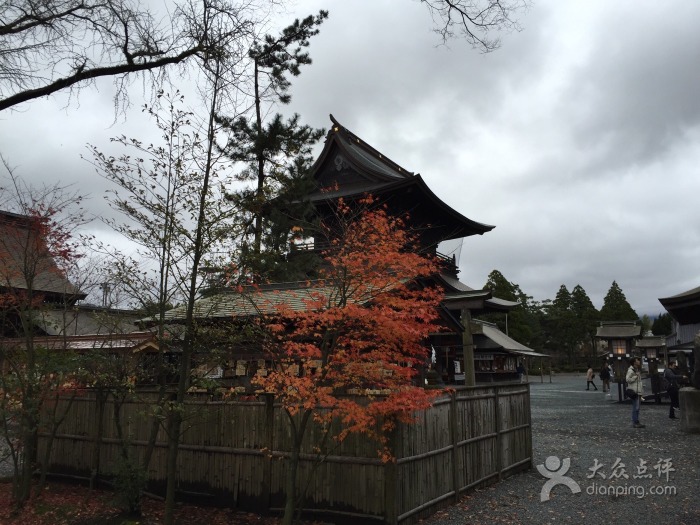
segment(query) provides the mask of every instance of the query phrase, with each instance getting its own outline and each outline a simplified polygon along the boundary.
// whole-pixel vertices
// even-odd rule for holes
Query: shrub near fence
[[[436,400],[433,407],[417,414],[416,424],[398,426],[390,437],[389,446],[396,461],[384,463],[377,457],[378,444],[360,435],[352,435],[339,444],[327,438],[328,450],[320,463],[316,445],[323,440],[324,431],[316,425],[307,432],[300,468],[302,487],[307,483],[305,510],[335,521],[399,524],[409,524],[456,500],[460,494],[477,486],[494,482],[517,471],[532,468],[532,450],[529,384],[504,383],[473,387],[457,387]],[[291,437],[285,415],[271,400],[212,402],[193,397],[187,404],[186,429],[182,437],[177,479],[182,496],[195,496],[215,504],[262,512],[275,512],[283,507],[285,463]],[[99,422],[96,396],[89,394],[75,400],[54,441],[49,466],[51,473],[87,477],[96,472],[102,478],[112,477],[119,462],[119,443],[113,421],[113,406],[109,400]],[[122,406],[122,418],[134,457],[140,458],[145,450],[150,429],[147,399],[140,395]],[[161,428],[156,450],[148,470],[149,490],[158,492],[164,489],[166,436]],[[47,436],[42,434],[42,447],[46,446]]]

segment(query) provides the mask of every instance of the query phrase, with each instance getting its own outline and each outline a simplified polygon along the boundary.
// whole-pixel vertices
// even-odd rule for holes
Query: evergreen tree
[[[604,299],[604,304],[600,311],[601,321],[638,321],[639,317],[629,303],[626,298],[622,290],[614,280]]]
[[[551,336],[550,342],[555,352],[562,352],[566,355],[568,362],[573,363],[574,351],[577,345],[579,339],[575,331],[575,320],[572,308],[572,298],[570,293],[564,284],[562,284],[557,294],[548,311],[547,322]]]
[[[652,323],[652,334],[659,336],[665,336],[670,335],[673,331],[673,320],[669,313],[660,313]]]
[[[528,307],[530,298],[522,291],[518,285],[509,281],[497,270],[493,270],[489,275],[484,288],[490,290],[493,296],[502,299],[519,303],[519,305],[507,313],[496,313],[481,315],[480,319],[497,324],[499,329],[515,340],[527,346],[532,344],[534,329],[538,324]]]
[[[536,301],[531,298],[528,301],[529,323],[532,331],[531,348],[538,351],[548,351],[550,347],[551,334],[548,328],[547,317],[548,312],[551,307],[551,300],[547,299],[542,301]]]
[[[511,301],[516,301],[519,299],[516,295],[516,285],[515,285],[507,280],[500,271],[494,269],[488,276],[488,278],[484,288],[490,290],[495,297]]]
[[[595,337],[600,318],[600,315],[585,291],[578,283],[571,292],[571,312],[573,316],[573,333],[580,342],[590,347],[590,353],[594,353],[595,343]]]
[[[287,27],[277,36],[266,35],[262,42],[255,43],[249,53],[253,67],[252,80],[254,112],[233,119],[219,115],[218,120],[229,133],[229,139],[223,151],[232,161],[244,164],[245,168],[237,179],[255,184],[228,196],[242,209],[241,223],[248,225],[240,246],[240,258],[236,263],[238,277],[255,280],[287,280],[304,277],[299,269],[309,266],[309,261],[296,258],[297,266],[288,265],[284,257],[294,239],[305,235],[311,224],[312,206],[302,198],[308,194],[313,183],[307,176],[312,160],[312,147],[324,134],[324,130],[302,125],[297,114],[286,120],[278,112],[265,121],[263,104],[289,103],[291,99],[289,75],[296,76],[300,74],[300,67],[312,63],[305,50],[311,37],[319,32],[318,26],[327,18],[327,11],[320,11],[317,16],[310,16]]]

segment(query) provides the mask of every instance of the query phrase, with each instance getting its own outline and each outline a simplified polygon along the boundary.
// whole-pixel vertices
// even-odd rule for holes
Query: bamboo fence
[[[389,437],[388,447],[395,461],[381,462],[376,442],[361,435],[351,435],[340,444],[330,436],[338,430],[337,426],[329,433],[318,425],[310,426],[303,443],[299,478],[305,490],[304,512],[340,523],[410,524],[457,500],[462,493],[532,467],[532,447],[529,384],[496,383],[477,387],[457,387],[436,400],[432,407],[416,414],[416,423],[398,426]],[[185,422],[178,459],[178,484],[180,498],[264,513],[279,512],[284,504],[285,467],[292,440],[286,415],[271,397],[240,401],[217,401],[194,396],[186,403]],[[52,440],[49,468],[51,474],[94,479],[112,479],[121,460],[121,444],[114,421],[114,399],[101,400],[91,393],[57,402],[68,407],[68,414]],[[139,393],[121,405],[122,427],[130,455],[138,462],[144,456],[152,426],[152,407],[155,394]],[[148,468],[149,492],[165,493],[166,425],[159,426],[154,454]],[[49,432],[42,432],[40,447],[47,447]]]

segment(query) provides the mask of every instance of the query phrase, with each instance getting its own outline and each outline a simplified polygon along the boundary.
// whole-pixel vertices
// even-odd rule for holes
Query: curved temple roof
[[[433,226],[441,228],[443,240],[451,239],[486,233],[496,227],[469,219],[448,205],[432,192],[421,176],[405,169],[362,140],[356,135],[343,126],[331,115],[332,126],[328,133],[323,150],[311,169],[319,189],[308,197],[314,202],[326,201],[342,197],[357,197],[367,194],[383,197],[398,196],[403,200],[419,203],[424,208],[423,215],[429,217]]]
[[[672,317],[676,319],[679,323],[684,325],[689,324],[700,323],[700,287],[695,288],[667,298],[660,298],[659,301]]]

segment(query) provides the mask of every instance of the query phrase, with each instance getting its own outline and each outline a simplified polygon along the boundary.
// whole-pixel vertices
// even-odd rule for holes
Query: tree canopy
[[[620,286],[614,280],[605,297],[603,306],[600,312],[601,321],[638,321],[639,317],[627,300]]]
[[[308,175],[312,160],[312,146],[323,136],[324,130],[303,125],[298,113],[286,120],[279,112],[266,119],[273,105],[290,103],[290,76],[299,76],[301,66],[311,64],[311,59],[306,51],[311,37],[319,33],[319,27],[328,16],[327,11],[320,11],[318,15],[296,20],[276,35],[265,35],[260,42],[255,42],[249,52],[252,83],[253,109],[234,118],[217,114],[217,120],[228,134],[228,139],[222,151],[230,159],[245,166],[235,179],[252,185],[230,193],[229,198],[240,210],[237,220],[242,226],[239,255],[234,262],[239,277],[257,282],[264,280],[292,280],[305,278],[312,263],[305,257],[298,257],[291,261],[283,256],[291,249],[291,242],[312,220],[313,208],[305,198],[314,186]]]
[[[514,339],[526,345],[533,344],[533,335],[537,332],[536,321],[530,309],[530,298],[522,291],[518,285],[507,280],[499,270],[493,270],[489,275],[484,288],[490,290],[495,297],[519,303],[517,307],[505,314],[487,314],[479,317],[484,320],[495,323],[499,329]]]
[[[668,312],[664,312],[659,314],[654,320],[651,329],[653,334],[659,336],[657,335],[665,336],[670,335],[673,331],[673,319]]]
[[[338,223],[327,234],[333,239],[320,271],[319,279],[310,283],[310,292],[302,310],[281,304],[273,314],[260,319],[266,357],[273,365],[266,374],[256,376],[253,381],[260,390],[273,393],[286,412],[294,443],[287,474],[284,524],[291,524],[294,510],[297,469],[300,447],[310,418],[328,426],[332,420],[342,421],[345,429],[333,437],[340,442],[350,432],[367,434],[384,444],[388,432],[396,421],[412,422],[415,411],[429,406],[434,393],[413,382],[418,370],[427,360],[426,338],[435,330],[442,291],[429,286],[421,286],[422,279],[432,276],[437,270],[435,262],[417,253],[415,241],[400,218],[392,217],[382,208],[369,207],[359,213],[340,201],[337,215]]]
[[[578,284],[570,291],[563,283],[559,288],[553,300],[535,301],[520,289],[519,285],[510,281],[499,270],[492,270],[484,288],[491,290],[496,297],[517,302],[521,304],[508,313],[507,324],[505,314],[487,314],[479,317],[497,324],[501,330],[517,341],[537,351],[543,351],[554,356],[558,355],[570,364],[574,364],[578,357],[590,356],[594,353],[596,344],[595,334],[601,321],[638,321],[637,315],[627,301],[620,287],[614,281],[606,297],[603,309],[599,312],[582,286]],[[672,321],[668,314],[661,314],[654,323],[655,330],[666,333],[672,331]]]
[[[594,344],[594,339],[600,319],[600,315],[582,286],[577,284],[571,292],[571,312],[574,319],[573,325],[575,338],[593,348]]]

